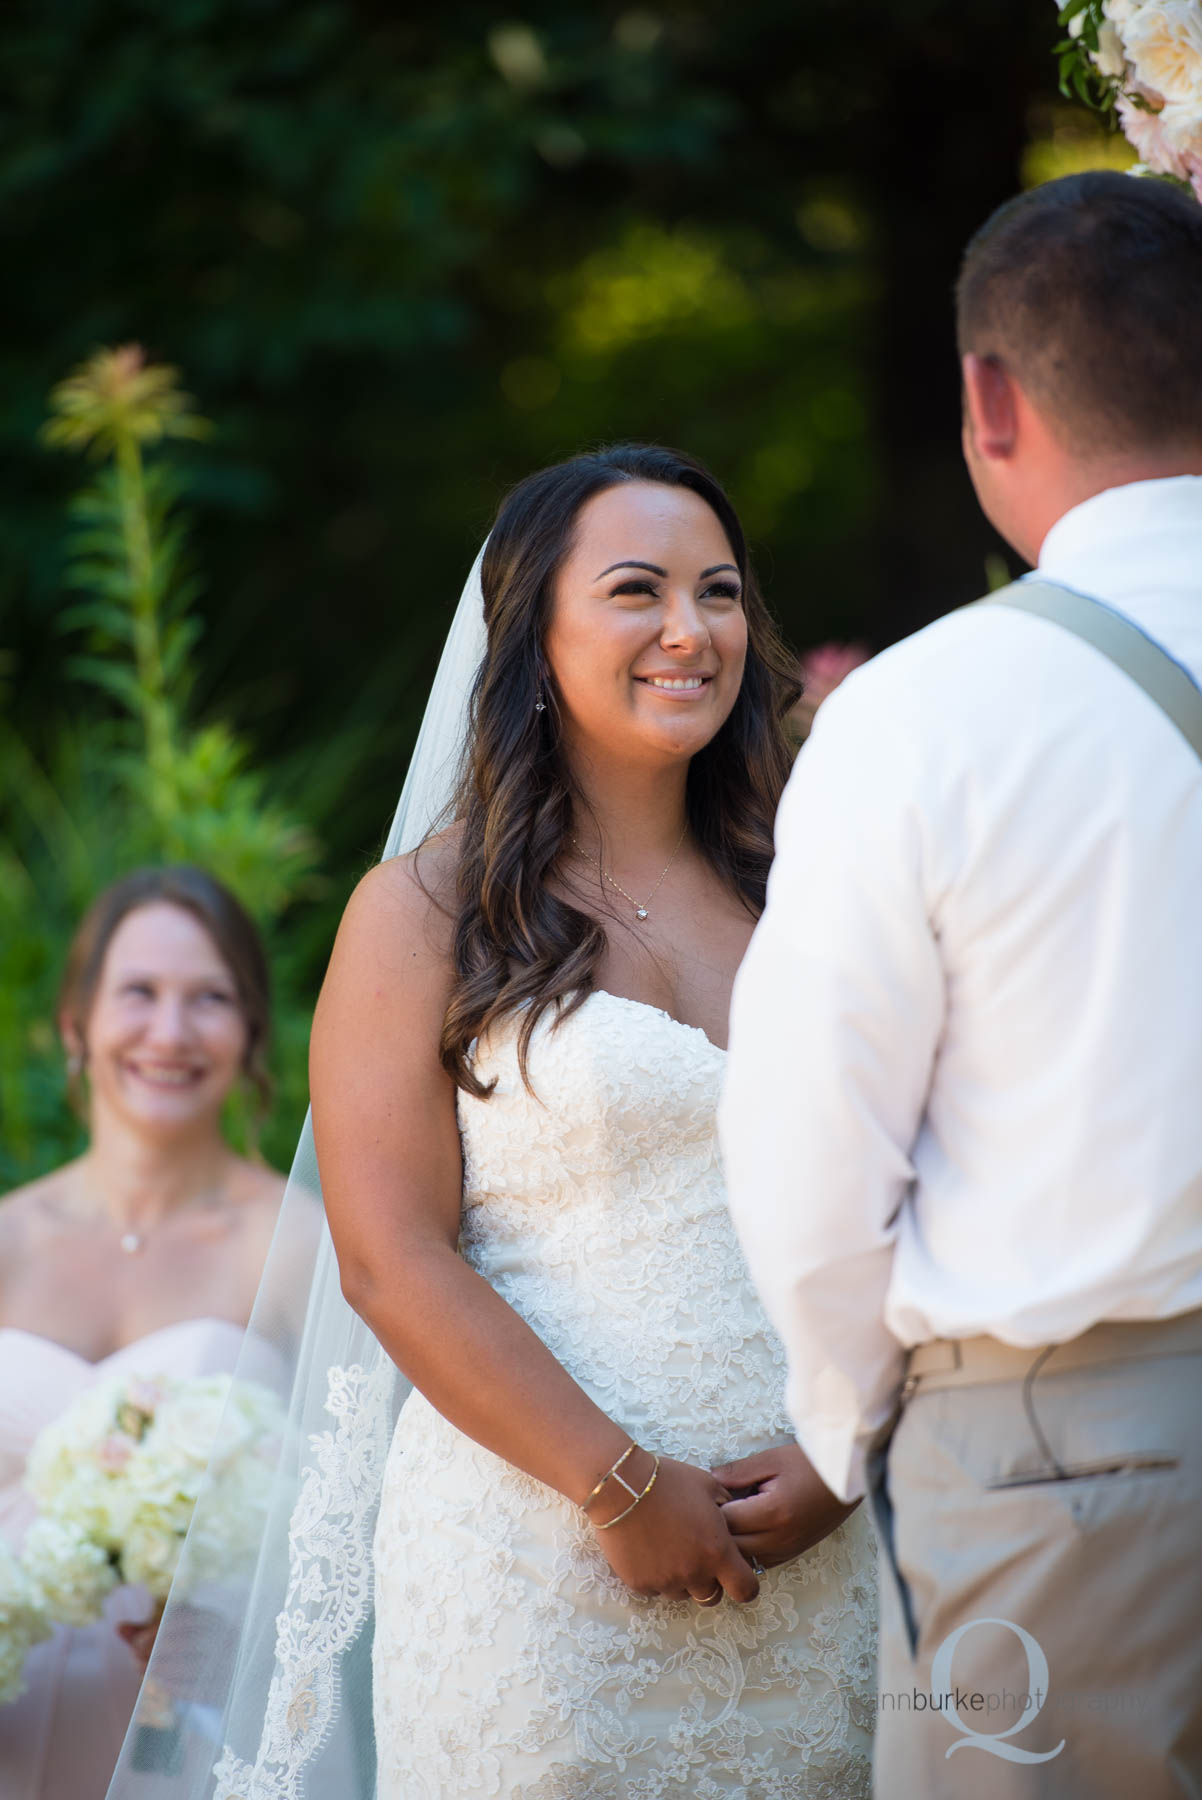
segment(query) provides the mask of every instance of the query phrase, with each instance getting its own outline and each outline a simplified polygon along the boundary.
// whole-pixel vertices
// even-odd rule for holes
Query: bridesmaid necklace
[[[107,1210],[101,1201],[79,1213],[69,1205],[64,1209],[60,1205],[43,1205],[53,1219],[72,1224],[104,1223],[116,1233],[119,1248],[127,1256],[136,1256],[142,1251],[148,1240],[168,1219],[181,1213],[216,1212],[226,1210],[227,1198],[224,1181],[219,1181],[212,1186],[201,1190],[146,1224],[121,1230],[116,1221],[107,1216]]]
[[[636,919],[641,922],[648,918],[650,904],[673,864],[687,834],[688,826],[687,822],[668,861],[646,900],[640,903],[621,886],[604,867],[600,860],[586,852],[574,834],[569,834],[572,842],[580,854],[596,866],[605,881],[628,901],[634,908]]]
[[[170,1218],[183,1213],[214,1212],[224,1210],[225,1197],[221,1186],[207,1190],[176,1207],[139,1229],[127,1229],[118,1238],[119,1247],[126,1254],[132,1256],[139,1254],[144,1247],[148,1237]]]

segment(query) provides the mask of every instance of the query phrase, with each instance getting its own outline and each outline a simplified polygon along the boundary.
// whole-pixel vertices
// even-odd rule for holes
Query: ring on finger
[[[715,1588],[713,1593],[697,1601],[697,1604],[704,1606],[710,1606],[716,1604],[723,1594],[723,1589],[720,1583]]]
[[[764,1575],[766,1571],[765,1567],[761,1561],[756,1556],[752,1555],[749,1559],[751,1568],[757,1577]]]

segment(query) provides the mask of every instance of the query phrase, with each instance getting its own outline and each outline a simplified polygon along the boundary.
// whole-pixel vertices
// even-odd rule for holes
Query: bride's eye
[[[702,597],[707,598],[717,597],[730,600],[736,603],[741,602],[741,589],[738,584],[728,581],[712,583],[705,591]]]
[[[657,598],[656,585],[645,579],[632,579],[615,586],[611,593],[611,597],[632,596],[642,595],[651,598]]]

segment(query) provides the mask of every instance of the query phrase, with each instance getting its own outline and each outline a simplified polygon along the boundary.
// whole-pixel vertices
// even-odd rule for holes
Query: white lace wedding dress
[[[380,1800],[457,1800],[466,1795],[538,1800],[846,1800],[869,1794],[870,1733],[875,1690],[875,1568],[870,1528],[862,1510],[809,1554],[767,1573],[755,1604],[701,1606],[636,1598],[611,1572],[583,1515],[561,1496],[467,1439],[415,1392],[403,1407],[389,1456],[376,1535],[375,1711]],[[701,1033],[646,1005],[598,991],[557,1028],[541,1020],[530,1049],[531,1098],[517,1073],[516,1026],[499,1031],[476,1059],[481,1075],[499,1080],[490,1100],[459,1096],[465,1163],[463,1255],[532,1326],[584,1389],[646,1447],[708,1467],[787,1439],[783,1355],[753,1295],[726,1211],[714,1120],[724,1054]]]

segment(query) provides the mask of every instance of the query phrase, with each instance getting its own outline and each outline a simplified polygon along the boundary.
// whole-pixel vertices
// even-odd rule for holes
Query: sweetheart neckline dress
[[[875,1682],[875,1551],[862,1511],[804,1556],[765,1574],[758,1602],[707,1607],[633,1596],[612,1573],[583,1514],[561,1496],[464,1436],[416,1392],[402,1407],[387,1462],[375,1541],[374,1695],[380,1800],[455,1800],[466,1794],[530,1800],[851,1800],[868,1795]],[[476,1047],[477,1073],[498,1083],[491,1099],[458,1096],[465,1176],[460,1252],[526,1320],[601,1408],[650,1449],[709,1467],[793,1437],[784,1406],[785,1358],[750,1285],[727,1210],[716,1136],[716,1104],[726,1053],[700,1030],[642,1002],[598,990],[558,1025],[544,1017],[530,1041],[530,1094],[518,1072],[513,1020]]]
[[[26,1663],[26,1692],[0,1710],[0,1795],[3,1800],[103,1800],[141,1684],[142,1671],[115,1628],[119,1621],[146,1619],[152,1603],[143,1589],[119,1588],[108,1598],[103,1619],[86,1627],[56,1626],[50,1639],[34,1647]],[[56,1340],[16,1327],[0,1327],[0,1534],[17,1549],[37,1510],[22,1483],[25,1461],[36,1435],[86,1389],[120,1372],[190,1376],[231,1372],[245,1336],[243,1328],[226,1319],[199,1317],[162,1326],[94,1363]]]

